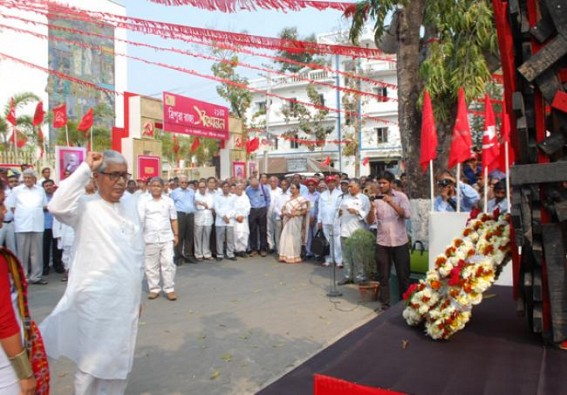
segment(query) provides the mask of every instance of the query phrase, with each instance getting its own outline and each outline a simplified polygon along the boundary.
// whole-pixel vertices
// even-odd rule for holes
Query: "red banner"
[[[228,119],[228,108],[178,95],[172,93],[164,92],[163,97],[164,119],[164,131],[196,136],[200,137],[227,140],[229,135],[228,128],[229,124]]]
[[[161,160],[159,156],[140,155],[138,156],[137,173],[137,178],[140,179],[147,180],[148,178],[161,176],[160,172],[161,168]]]

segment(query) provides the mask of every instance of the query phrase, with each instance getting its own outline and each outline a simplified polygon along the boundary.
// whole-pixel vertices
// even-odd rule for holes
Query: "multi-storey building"
[[[252,130],[251,135],[260,135],[261,145],[256,155],[262,164],[262,158],[284,157],[288,159],[297,158],[311,158],[321,162],[330,156],[334,168],[354,176],[357,160],[360,167],[359,176],[387,169],[399,174],[402,155],[400,134],[397,123],[398,117],[396,62],[395,56],[384,55],[376,59],[355,59],[344,57],[330,57],[327,64],[331,68],[323,69],[304,69],[295,74],[273,74],[251,81],[250,86],[254,88],[252,104],[247,115]],[[301,102],[310,102],[306,91],[310,83],[316,88],[323,106],[329,108],[329,112],[320,123],[333,131],[311,151],[302,139],[312,142],[315,138],[301,131],[297,119],[285,116],[285,110]],[[318,36],[318,41],[327,44],[336,44],[344,34],[331,33]],[[367,33],[361,41],[362,45],[375,48],[371,33]],[[356,154],[352,155],[355,150],[345,149],[346,142],[353,139],[359,142]],[[336,88],[338,86],[361,91],[368,94],[356,96]],[[316,108],[308,107],[313,114]],[[364,77],[357,80],[353,75]]]

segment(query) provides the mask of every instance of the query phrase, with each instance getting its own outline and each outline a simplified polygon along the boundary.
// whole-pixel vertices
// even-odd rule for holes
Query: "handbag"
[[[413,243],[410,250],[410,271],[413,273],[418,273],[423,274],[427,273],[428,269],[429,261],[429,251],[425,250],[423,242],[418,240]]]
[[[48,360],[43,340],[37,324],[30,317],[27,296],[27,284],[22,267],[17,258],[11,251],[1,248],[0,252],[6,260],[12,277],[14,286],[18,294],[18,306],[21,319],[24,329],[24,335],[25,345],[36,381],[36,395],[49,395],[49,389],[50,377]]]
[[[324,234],[322,230],[319,229],[313,238],[311,244],[311,250],[315,255],[320,256],[325,256],[329,255],[330,251],[330,245]]]

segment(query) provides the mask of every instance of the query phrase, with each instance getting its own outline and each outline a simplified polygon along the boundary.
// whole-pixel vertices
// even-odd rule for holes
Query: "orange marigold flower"
[[[437,291],[438,290],[441,288],[441,282],[437,280],[432,280],[434,281],[431,281],[430,285],[432,289]]]
[[[454,246],[457,248],[461,246],[464,243],[462,239],[456,239],[454,242]]]

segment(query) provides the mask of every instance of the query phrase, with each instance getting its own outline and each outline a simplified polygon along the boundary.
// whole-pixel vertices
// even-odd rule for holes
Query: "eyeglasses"
[[[132,174],[125,172],[110,172],[112,173],[104,172],[98,172],[101,174],[108,176],[111,181],[118,181],[119,178],[123,178],[126,182],[127,181],[132,177]]]

